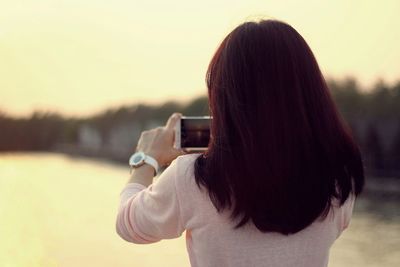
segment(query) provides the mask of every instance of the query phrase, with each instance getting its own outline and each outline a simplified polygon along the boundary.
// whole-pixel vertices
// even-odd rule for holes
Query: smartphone
[[[182,149],[188,152],[204,151],[207,149],[210,138],[210,134],[211,116],[182,116],[178,121],[175,128],[175,142],[174,147],[177,149]]]

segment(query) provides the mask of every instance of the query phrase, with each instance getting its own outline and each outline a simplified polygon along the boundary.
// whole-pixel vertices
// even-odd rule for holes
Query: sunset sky
[[[170,1],[102,0],[0,0],[0,110],[10,115],[25,116],[36,110],[51,110],[66,115],[80,116],[93,114],[109,107],[141,102],[158,103],[169,100],[184,101],[205,93],[204,75],[211,56],[224,36],[240,23],[257,18],[275,18],[289,23],[301,33],[314,52],[325,76],[340,79],[347,76],[355,76],[365,88],[372,85],[379,77],[390,83],[400,80],[400,0],[371,1],[366,0],[336,1],[305,0],[301,1],[235,0]]]

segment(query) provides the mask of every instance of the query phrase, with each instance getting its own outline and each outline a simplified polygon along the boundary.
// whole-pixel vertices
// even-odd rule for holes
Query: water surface
[[[115,222],[119,199],[119,194],[129,177],[129,172],[127,167],[106,162],[81,158],[75,158],[60,154],[50,153],[12,153],[0,155],[0,266],[11,267],[59,266],[66,267],[94,266],[98,267],[121,266],[190,266],[186,251],[184,235],[179,239],[162,241],[151,245],[134,245],[123,240],[115,233]],[[366,202],[361,201],[355,205],[360,206],[354,215],[350,226],[332,247],[329,266],[335,267],[348,266],[400,266],[400,230],[399,221],[395,218],[382,218],[362,207]],[[397,204],[389,203],[394,209],[398,208]]]

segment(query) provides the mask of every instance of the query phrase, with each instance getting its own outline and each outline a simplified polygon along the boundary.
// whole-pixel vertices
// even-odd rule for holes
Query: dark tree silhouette
[[[398,126],[394,139],[393,144],[391,148],[391,167],[395,170],[399,172],[400,172],[400,121],[399,119]]]
[[[66,144],[74,146],[79,146],[79,132],[82,125],[89,125],[99,133],[103,140],[108,140],[111,132],[117,125],[128,125],[132,124],[142,130],[146,127],[151,127],[154,123],[163,122],[174,112],[180,112],[186,115],[209,115],[208,98],[204,96],[196,98],[186,104],[174,101],[170,101],[160,105],[151,105],[139,104],[127,105],[107,109],[100,113],[87,117],[72,117],[66,118],[56,113],[39,111],[35,111],[30,116],[23,118],[13,118],[0,109],[0,151],[33,150],[51,150],[59,144]],[[400,81],[390,86],[380,79],[370,90],[364,90],[354,78],[350,77],[342,80],[328,80],[329,87],[340,112],[351,128],[355,139],[362,149],[367,172],[378,174],[391,173],[396,170],[400,170]],[[386,138],[394,136],[393,140],[382,140],[383,135]],[[392,124],[399,121],[398,131]],[[387,152],[383,149],[383,145],[390,146]]]
[[[384,168],[383,153],[381,142],[375,127],[373,124],[370,124],[367,129],[364,147],[365,157],[367,166],[367,171],[373,174],[375,174]]]

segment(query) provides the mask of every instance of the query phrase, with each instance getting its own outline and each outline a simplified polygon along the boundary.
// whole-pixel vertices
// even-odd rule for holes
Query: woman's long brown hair
[[[251,220],[261,232],[279,232],[283,234],[295,233],[305,228],[319,217],[325,218],[331,207],[331,199],[336,198],[343,204],[351,192],[357,195],[361,192],[364,184],[364,174],[362,161],[359,149],[352,137],[348,127],[340,116],[330,94],[328,87],[311,50],[299,33],[288,24],[274,20],[265,20],[258,22],[247,22],[234,29],[222,42],[211,61],[206,76],[210,108],[213,119],[211,129],[211,140],[207,151],[197,158],[195,165],[195,178],[199,187],[204,186],[217,210],[231,209],[231,220],[238,219],[236,228],[241,227]]]

